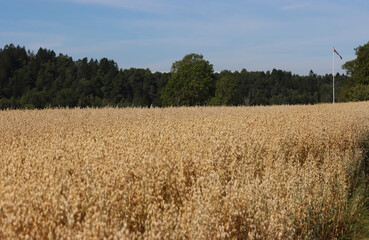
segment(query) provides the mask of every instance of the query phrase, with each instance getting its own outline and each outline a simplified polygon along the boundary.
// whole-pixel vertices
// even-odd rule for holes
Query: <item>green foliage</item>
[[[86,96],[87,95],[82,94],[79,98],[78,102],[78,106],[83,108],[86,107],[98,107],[102,106],[102,100],[98,97],[91,94]]]
[[[28,57],[24,47],[22,48],[19,46],[16,47],[12,44],[4,46],[4,49],[0,49],[0,98],[2,97],[11,98],[13,93],[9,85],[10,80],[14,75],[17,70],[23,68],[26,64],[28,60]],[[11,87],[16,88],[12,82]],[[15,89],[17,95],[18,94],[17,89]],[[13,79],[16,80],[18,79]]]
[[[36,53],[30,52],[21,47],[7,44],[4,49],[0,49],[0,109],[13,108],[41,108],[49,106],[58,107],[89,107],[87,106],[97,107],[109,105],[110,106],[161,106],[160,90],[165,86],[168,81],[170,74],[166,73],[153,73],[148,69],[138,69],[132,68],[128,70],[120,70],[114,61],[104,58],[99,61],[93,59],[89,60],[85,58],[75,61],[72,58],[62,54],[56,55],[54,51],[41,48]]]
[[[100,60],[85,58],[75,61],[71,57],[62,54],[56,55],[54,51],[40,48],[36,54],[21,47],[10,44],[0,50],[0,109],[32,107],[36,108],[53,107],[88,107],[117,106],[121,107],[180,106],[211,105],[258,105],[281,104],[312,104],[332,101],[332,75],[318,76],[312,71],[306,76],[299,76],[280,70],[249,72],[245,69],[233,72],[225,70],[219,73],[214,73],[213,66],[199,54],[191,54],[184,56],[182,60],[174,62],[170,73],[152,72],[148,69],[119,69],[115,61],[104,58]],[[354,74],[357,63],[347,64],[353,76],[349,79],[344,75],[335,75],[337,93],[339,101],[350,100],[363,100],[368,99],[368,89],[366,81]],[[366,72],[362,69],[360,77]]]
[[[238,103],[239,92],[238,91],[238,86],[237,82],[233,76],[232,75],[228,75],[223,77],[216,83],[215,97],[211,100],[210,104],[213,105],[237,105]]]
[[[64,107],[73,107],[77,106],[78,97],[77,96],[72,88],[64,88],[57,92],[57,93],[53,101],[53,106]]]
[[[204,60],[202,55],[196,54],[190,54],[185,56],[181,61],[176,61],[172,66],[172,75],[162,93],[163,106],[189,106],[204,105],[214,94],[213,66],[208,61]]]
[[[12,108],[11,100],[6,98],[0,98],[0,109],[8,109]]]
[[[357,85],[349,86],[345,87],[342,91],[342,95],[344,96],[344,99],[351,101],[364,101],[369,100],[369,83],[368,85],[360,84],[355,84]]]
[[[27,92],[24,97],[24,105],[28,105],[27,104],[31,105],[35,108],[44,108],[47,104],[45,91],[39,91],[35,89],[32,90]]]
[[[344,99],[350,101],[361,101],[369,99],[369,42],[364,45],[357,48],[355,48],[355,53],[357,58],[351,61],[346,62],[343,67],[347,72],[350,77],[345,83],[345,85],[342,90],[343,92]]]

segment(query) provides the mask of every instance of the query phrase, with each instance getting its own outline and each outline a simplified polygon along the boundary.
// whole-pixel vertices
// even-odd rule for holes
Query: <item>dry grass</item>
[[[91,239],[96,238],[125,239],[230,239],[271,239],[328,238],[340,237],[344,229],[344,224],[354,210],[348,211],[348,200],[354,179],[353,174],[360,165],[359,141],[369,129],[369,102],[306,106],[240,107],[178,108],[156,109],[59,109],[16,111],[0,111],[0,239],[26,238],[37,239]]]

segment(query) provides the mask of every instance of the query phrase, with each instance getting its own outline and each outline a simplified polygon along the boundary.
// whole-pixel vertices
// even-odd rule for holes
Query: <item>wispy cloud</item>
[[[333,44],[347,60],[354,54],[354,48],[367,42],[369,38],[369,32],[361,23],[369,22],[368,10],[369,2],[365,0],[357,0],[349,2],[332,0],[233,0],[229,1],[215,0],[188,0],[184,1],[160,0],[42,0],[42,6],[37,6],[29,0],[6,1],[0,10],[0,47],[10,43],[23,45],[34,50],[44,47],[70,55],[77,59],[85,57],[98,59],[105,57],[115,60],[122,67],[148,67],[153,70],[168,71],[173,61],[179,60],[186,54],[192,52],[203,54],[206,59],[213,63],[216,70],[240,70],[245,67],[249,70],[266,70],[272,68],[280,68],[298,73],[307,74],[310,69],[322,73],[331,71],[331,48]],[[8,13],[7,8],[12,9]]]
[[[307,2],[292,2],[288,3],[282,6],[283,11],[284,10],[293,11],[300,9],[299,10],[301,9],[302,10],[307,8],[311,6],[311,3]]]
[[[127,9],[146,12],[161,13],[169,11],[167,10],[169,9],[176,8],[175,4],[168,1],[162,0],[157,0],[155,1],[149,0],[98,0],[64,0],[66,1],[92,5],[90,4],[99,5],[110,7]]]
[[[22,45],[26,46],[28,50],[29,49],[37,51],[41,47],[43,48],[54,49],[62,47],[65,43],[67,39],[64,35],[58,34],[51,34],[31,32],[0,32],[0,45],[3,45],[11,43]]]

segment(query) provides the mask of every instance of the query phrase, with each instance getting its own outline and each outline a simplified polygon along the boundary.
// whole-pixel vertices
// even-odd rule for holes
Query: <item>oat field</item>
[[[237,107],[222,107],[160,108],[142,109],[133,108],[17,110],[0,111],[0,239],[221,239],[322,239],[339,238],[345,232],[345,224],[355,213],[355,204],[348,204],[357,172],[362,164],[360,141],[369,132],[369,102],[305,106]]]

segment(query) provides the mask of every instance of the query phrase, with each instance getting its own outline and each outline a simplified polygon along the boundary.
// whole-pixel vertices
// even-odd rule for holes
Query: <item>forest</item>
[[[153,72],[149,69],[132,68],[126,69],[119,68],[115,61],[105,58],[99,60],[86,58],[74,60],[70,56],[63,54],[58,55],[52,50],[41,48],[35,53],[23,47],[10,44],[0,50],[0,109],[19,109],[24,108],[31,109],[35,108],[39,109],[53,107],[102,107],[106,106],[127,107],[154,107],[177,106],[217,105],[248,106],[261,105],[302,104],[313,104],[325,102],[332,102],[332,74],[318,75],[311,70],[309,74],[305,76],[297,75],[287,71],[274,69],[270,71],[248,71],[244,68],[240,71],[227,71],[215,72],[212,65],[199,54],[188,54],[181,60],[174,63],[170,72]],[[336,86],[336,101],[344,101],[348,100],[341,87],[351,80],[347,75],[336,74],[335,78]]]

